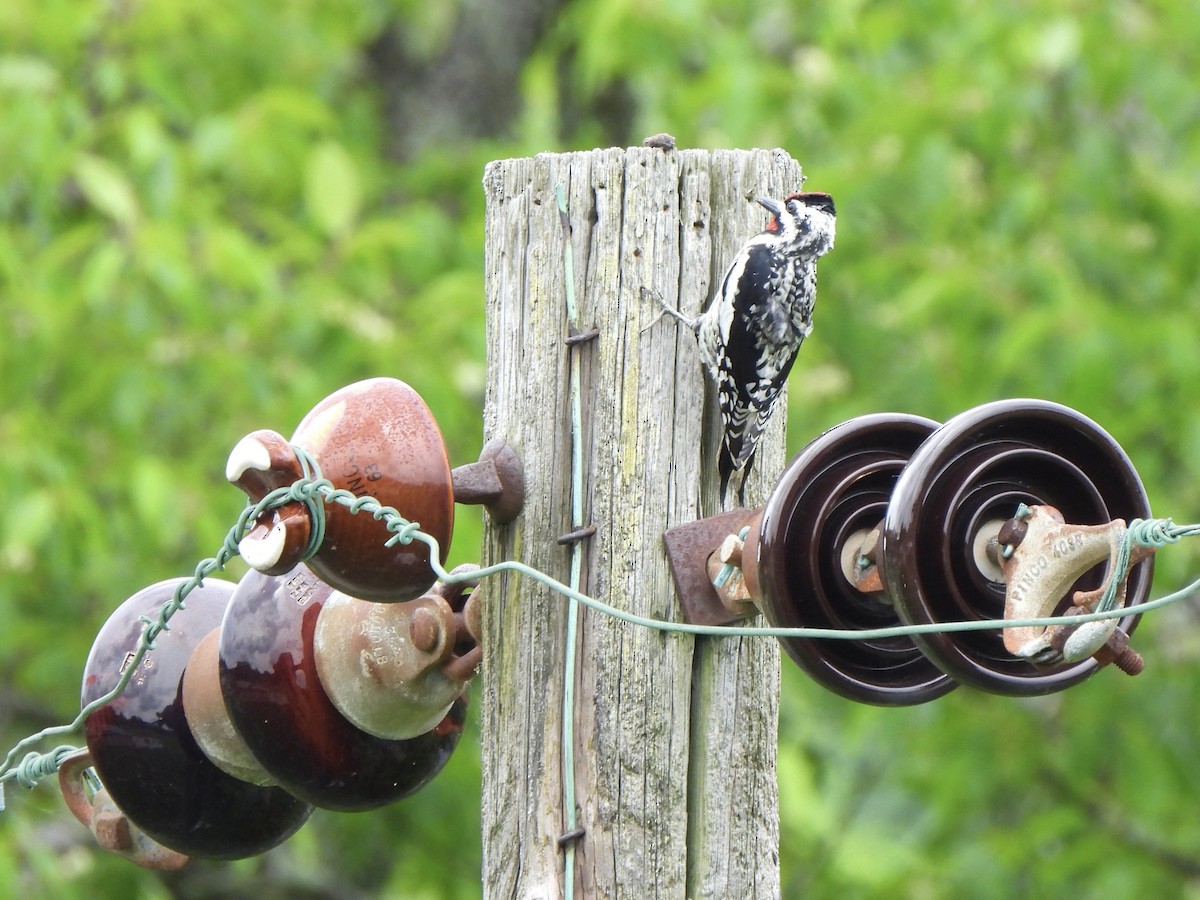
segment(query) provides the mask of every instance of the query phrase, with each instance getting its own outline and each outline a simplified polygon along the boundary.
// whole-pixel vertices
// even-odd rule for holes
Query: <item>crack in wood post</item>
[[[571,529],[567,372],[561,344],[597,334],[581,374],[584,386],[586,518],[592,524],[584,591],[641,616],[681,618],[661,542],[665,528],[717,511],[716,416],[691,336],[668,321],[647,328],[658,312],[640,297],[647,286],[692,315],[700,312],[739,245],[765,225],[755,195],[784,196],[800,187],[800,166],[781,151],[670,151],[632,147],[492,162],[485,171],[488,369],[484,438],[503,437],[518,450],[526,467],[526,506],[513,524],[486,527],[483,564],[514,558],[565,579],[570,550],[557,544]],[[779,676],[779,646],[771,640],[704,638],[651,631],[589,612],[579,623],[580,659],[575,711],[575,751],[580,837],[576,838],[577,897],[771,897],[779,895],[777,791],[775,781]],[[526,579],[511,578],[484,621],[482,687],[484,897],[562,896],[561,719],[565,601]],[[595,327],[572,336],[562,307],[561,227],[552,193],[559,182],[567,186],[571,217],[579,320]],[[759,503],[784,467],[784,413],[777,414],[762,444],[747,499]]]

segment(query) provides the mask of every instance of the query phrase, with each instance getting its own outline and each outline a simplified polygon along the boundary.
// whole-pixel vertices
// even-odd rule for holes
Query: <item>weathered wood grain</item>
[[[586,545],[583,591],[634,613],[672,621],[680,617],[660,538],[666,528],[718,511],[715,459],[719,428],[692,337],[641,296],[646,286],[692,315],[704,307],[736,249],[766,222],[754,196],[782,196],[800,187],[800,166],[782,151],[670,151],[635,147],[497,161],[485,169],[488,378],[484,433],[511,441],[524,460],[528,495],[522,516],[508,526],[486,528],[483,564],[515,558],[567,581],[571,550],[555,540],[571,528],[567,323],[562,264],[563,238],[554,197],[556,183],[568,190],[580,322],[600,330],[581,355],[585,519],[598,529]],[[587,897],[770,897],[779,894],[776,773],[779,652],[771,639],[694,638],[632,626],[590,611],[581,612],[574,724],[578,818],[586,833],[577,845],[576,894]],[[511,577],[490,582],[480,699],[483,739],[484,896],[489,897],[562,897],[562,700],[567,600],[526,579]],[[784,413],[779,413],[762,443],[747,499],[759,502],[784,465]]]

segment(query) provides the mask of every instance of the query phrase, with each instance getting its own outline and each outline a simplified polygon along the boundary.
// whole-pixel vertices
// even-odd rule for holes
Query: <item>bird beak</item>
[[[775,217],[780,217],[783,211],[779,203],[768,197],[758,197],[755,201]]]

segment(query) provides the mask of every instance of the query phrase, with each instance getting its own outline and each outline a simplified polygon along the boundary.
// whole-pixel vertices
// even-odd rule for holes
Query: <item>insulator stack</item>
[[[280,788],[245,782],[218,767],[202,752],[193,735],[184,708],[181,683],[195,647],[219,624],[235,588],[231,583],[211,579],[191,593],[187,614],[178,616],[144,656],[123,694],[90,716],[86,724],[87,745],[95,771],[108,795],[134,825],[159,844],[190,857],[230,859],[259,854],[285,840],[307,820],[312,806]],[[114,689],[143,630],[143,617],[154,618],[183,580],[179,579],[152,584],[125,601],[100,630],[85,664],[82,699],[85,705]]]
[[[1150,517],[1149,503],[1135,468],[1115,440],[1096,423],[1066,406],[1039,400],[1006,400],[968,410],[943,425],[903,414],[867,415],[835,427],[813,441],[792,460],[763,509],[735,511],[670,530],[663,536],[687,619],[698,623],[728,622],[761,609],[772,626],[868,631],[898,625],[936,626],[958,621],[995,620],[999,625],[1022,609],[1035,618],[1088,612],[1111,576],[1112,554],[1074,552],[1083,540],[1114,543],[1126,520]],[[852,699],[883,705],[922,704],[962,683],[1005,695],[1045,694],[1077,684],[1113,659],[1126,659],[1126,670],[1140,670],[1124,647],[1139,617],[1131,614],[1112,627],[1080,632],[1076,626],[1023,630],[942,631],[881,639],[780,638],[790,657],[819,683]],[[1045,556],[1064,560],[1060,564],[1018,565],[1006,561],[1002,535],[1020,532],[1030,508],[1061,523]],[[1140,552],[1116,593],[1124,607],[1142,602],[1148,595],[1153,571]],[[730,536],[745,527],[745,539]],[[1027,600],[1013,604],[1014,592]]]
[[[417,392],[395,379],[378,378],[348,386],[323,399],[302,421],[290,441],[273,431],[260,430],[239,441],[230,454],[226,475],[256,503],[279,489],[330,482],[333,490],[371,498],[369,510],[358,510],[315,494],[286,494],[250,525],[238,548],[252,567],[237,586],[214,578],[201,581],[186,596],[186,610],[173,602],[184,579],[153,584],[122,603],[100,630],[86,664],[83,689],[85,706],[110,692],[133,660],[145,625],[173,606],[169,624],[144,654],[123,693],[87,719],[88,752],[71,758],[59,778],[69,806],[104,846],[149,867],[174,868],[193,857],[232,859],[261,853],[295,833],[315,806],[348,811],[375,808],[411,795],[441,771],[458,743],[468,714],[467,687],[479,664],[480,591],[462,566],[440,584],[428,542],[399,541],[375,512],[390,507],[437,541],[440,565],[450,544],[455,500],[483,505],[501,523],[519,515],[524,499],[521,463],[507,443],[490,441],[476,462],[451,470],[437,424]]]
[[[353,724],[337,709],[321,679],[315,637],[329,597],[339,595],[302,565],[289,574],[273,577],[251,571],[241,581],[226,615],[220,642],[220,687],[234,727],[264,769],[285,789],[319,807],[348,811],[375,808],[408,796],[428,782],[447,762],[461,735],[468,707],[464,680],[458,682],[444,711],[439,697],[422,718],[434,724],[405,739],[384,739]],[[379,605],[381,609],[394,609],[395,605]],[[346,661],[357,665],[358,657]]]

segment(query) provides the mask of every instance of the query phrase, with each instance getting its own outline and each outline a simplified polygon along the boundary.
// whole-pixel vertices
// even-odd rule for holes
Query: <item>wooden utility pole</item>
[[[682,151],[632,147],[497,161],[485,170],[488,375],[484,438],[504,437],[524,461],[527,496],[523,514],[509,526],[486,526],[483,564],[516,559],[567,582],[572,548],[557,539],[572,530],[568,327],[563,260],[565,240],[554,193],[561,183],[568,199],[579,329],[599,332],[580,348],[584,516],[596,532],[584,541],[582,592],[642,616],[679,622],[679,607],[661,543],[663,530],[719,511],[715,458],[720,427],[692,335],[668,318],[652,325],[659,312],[646,287],[693,316],[705,307],[737,248],[767,222],[755,196],[782,197],[801,188],[800,166],[783,151]],[[573,741],[578,834],[574,841],[574,892],[577,897],[749,898],[779,895],[776,757],[780,657],[776,641],[758,638],[695,638],[627,624],[591,610],[581,610],[575,673],[564,669],[568,600],[528,578],[511,575],[490,580],[479,700],[483,745],[483,879],[486,898],[559,898],[564,892],[565,830],[562,708],[565,679],[574,678]],[[748,485],[747,502],[759,504],[785,465],[783,403],[779,406]]]

